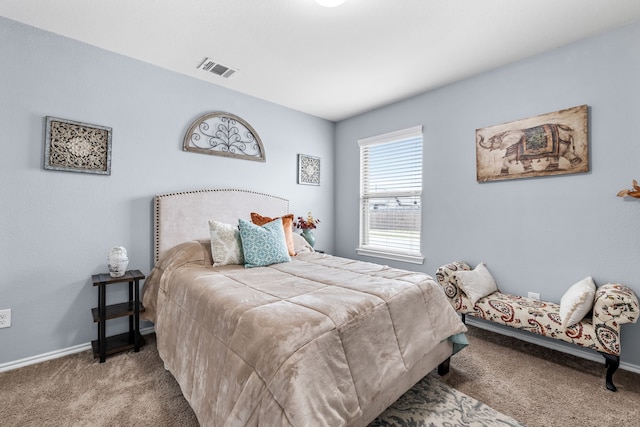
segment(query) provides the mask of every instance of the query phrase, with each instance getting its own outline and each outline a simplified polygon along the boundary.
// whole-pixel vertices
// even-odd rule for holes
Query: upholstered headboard
[[[233,189],[213,189],[182,192],[155,196],[154,201],[154,262],[158,261],[161,255],[167,250],[180,243],[193,240],[210,238],[208,220],[214,220],[226,223],[236,224],[239,218],[250,220],[250,212],[256,212],[266,216],[280,216],[289,213],[289,201],[279,197],[250,191]]]

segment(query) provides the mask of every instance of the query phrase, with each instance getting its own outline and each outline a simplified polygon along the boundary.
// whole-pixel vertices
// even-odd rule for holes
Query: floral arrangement
[[[631,189],[624,189],[618,192],[616,196],[621,197],[629,196],[635,198],[640,198],[640,186],[639,186],[637,181],[633,179],[632,184],[633,188]]]
[[[306,229],[314,229],[316,228],[316,224],[320,223],[320,220],[314,218],[311,212],[308,212],[306,219],[300,216],[299,216],[295,222],[294,223],[294,224],[297,228],[305,230]]]

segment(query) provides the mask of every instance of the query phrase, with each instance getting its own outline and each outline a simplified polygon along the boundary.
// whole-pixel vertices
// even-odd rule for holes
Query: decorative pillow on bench
[[[496,283],[494,279],[484,263],[478,264],[474,270],[460,270],[455,273],[459,286],[467,296],[473,305],[480,299],[498,290]]]
[[[581,321],[593,308],[596,286],[591,276],[581,280],[569,288],[561,298],[559,313],[563,328],[569,327]]]

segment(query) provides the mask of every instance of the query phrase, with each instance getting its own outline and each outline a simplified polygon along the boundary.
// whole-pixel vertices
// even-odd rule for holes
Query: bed
[[[144,317],[154,323],[158,349],[165,366],[174,376],[202,426],[365,426],[424,376],[439,366],[446,372],[449,359],[455,350],[452,338],[467,330],[434,280],[427,275],[315,252],[294,232],[294,254],[289,261],[251,268],[239,265],[214,266],[208,221],[234,225],[249,220],[252,211],[279,220],[290,211],[287,199],[244,190],[200,190],[162,195],[154,197],[154,266],[143,287]]]

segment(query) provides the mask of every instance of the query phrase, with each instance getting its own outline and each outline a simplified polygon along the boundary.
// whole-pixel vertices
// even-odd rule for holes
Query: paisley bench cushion
[[[620,330],[622,324],[636,322],[640,308],[640,304],[634,291],[629,287],[616,283],[606,283],[595,290],[595,295],[591,296],[591,289],[589,285],[589,296],[584,296],[580,291],[580,281],[571,288],[576,287],[565,293],[565,308],[575,308],[575,302],[587,306],[586,315],[577,314],[578,322],[564,328],[561,314],[562,302],[558,304],[525,297],[507,294],[497,291],[481,298],[474,305],[460,285],[457,275],[462,271],[472,270],[469,265],[461,261],[456,261],[437,268],[436,276],[451,304],[457,312],[464,316],[469,315],[543,336],[556,339],[597,351],[604,356],[607,369],[605,382],[607,390],[616,391],[612,378],[620,363]]]
[[[622,323],[636,323],[640,309],[638,299],[634,291],[629,287],[616,283],[607,283],[597,288],[593,300],[593,309],[577,323],[566,328],[562,327],[559,304],[504,293],[497,291],[481,299],[474,305],[460,288],[457,273],[472,269],[469,265],[459,260],[439,267],[436,276],[451,304],[458,313],[465,314],[551,338],[557,339],[614,356],[620,356],[620,331]]]
[[[619,355],[620,351],[619,332],[603,324],[595,329],[592,320],[588,315],[582,321],[564,329],[560,316],[560,305],[555,303],[547,302],[525,297],[506,294],[499,292],[495,292],[490,295],[479,300],[470,315],[494,322],[574,344],[583,347],[610,354]]]

